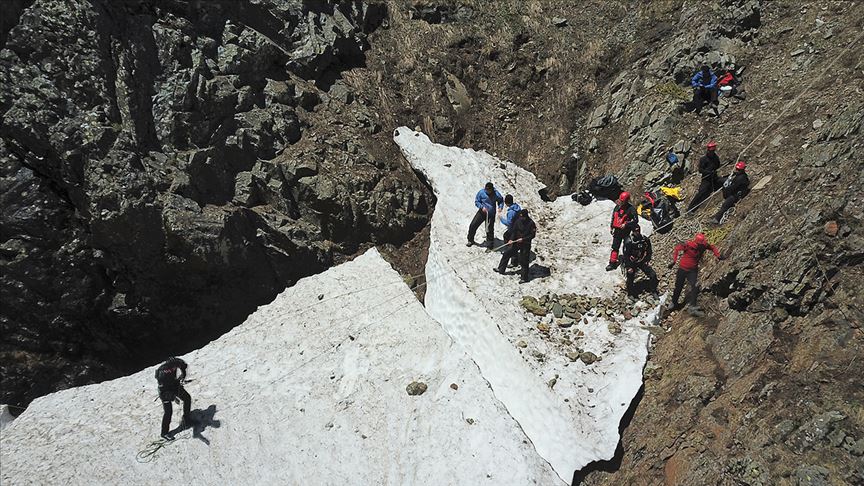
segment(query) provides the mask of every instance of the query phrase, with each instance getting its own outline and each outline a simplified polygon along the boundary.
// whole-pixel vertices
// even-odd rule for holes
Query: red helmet
[[[746,163],[743,161],[738,161],[735,166],[735,169],[739,170],[743,170],[742,171],[746,169]]]
[[[715,141],[709,141],[706,147],[710,151],[712,151],[716,149],[717,145]]]
[[[694,242],[700,245],[702,245],[706,243],[706,236],[702,233],[696,233],[694,238]]]
[[[625,191],[623,191],[620,193],[619,200],[623,203],[629,202],[630,196],[629,192]]]

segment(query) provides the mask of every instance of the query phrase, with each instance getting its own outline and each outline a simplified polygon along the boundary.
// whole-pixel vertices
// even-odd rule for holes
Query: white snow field
[[[4,485],[58,484],[159,484],[398,485],[563,484],[547,462],[537,454],[520,427],[495,397],[474,363],[428,315],[398,274],[373,249],[352,261],[301,281],[249,316],[246,322],[208,345],[183,357],[190,364],[187,388],[193,398],[193,414],[203,419],[203,427],[179,432],[178,439],[157,451],[148,463],[137,462],[136,454],[158,435],[162,411],[156,396],[153,368],[104,383],[61,391],[36,399],[21,416],[5,426],[0,434],[0,481]],[[499,371],[493,379],[513,382],[538,398],[520,397],[539,406],[538,413],[564,413],[546,403],[556,398],[539,386],[522,385],[523,376],[503,377]],[[532,437],[535,442],[568,445],[573,432],[545,429],[550,438]],[[429,385],[424,395],[408,396],[405,386],[416,379]],[[469,320],[462,327],[489,320],[479,308],[464,311]],[[507,355],[503,370],[524,371],[508,362],[519,357]],[[572,456],[584,456],[578,449],[592,446],[579,443]],[[179,422],[179,406],[175,406],[173,426]],[[436,299],[441,300],[441,287],[435,287]],[[462,295],[453,295],[453,302],[468,298]]]
[[[566,196],[550,203],[542,202],[538,192],[543,186],[530,172],[482,152],[433,144],[426,135],[401,127],[394,132],[394,139],[411,165],[425,175],[438,198],[431,224],[430,246],[426,270],[428,282],[425,300],[427,311],[472,357],[497,396],[530,439],[538,453],[548,461],[563,480],[569,481],[575,472],[592,461],[612,459],[619,441],[618,425],[642,383],[642,374],[647,355],[649,334],[642,322],[653,324],[657,314],[656,308],[626,322],[619,316],[623,331],[616,336],[609,332],[607,322],[591,318],[570,328],[585,333],[576,344],[584,350],[594,352],[603,359],[590,365],[565,357],[566,347],[552,342],[537,330],[538,318],[529,314],[519,305],[522,295],[577,293],[610,298],[623,280],[619,272],[605,272],[610,249],[609,222],[613,203],[603,200],[583,207]],[[468,225],[476,210],[473,197],[490,180],[503,195],[510,193],[523,208],[528,208],[539,229],[533,245],[537,264],[550,268],[551,275],[519,285],[517,275],[499,275],[491,270],[500,260],[500,252],[487,253],[482,247],[466,247]],[[496,219],[496,247],[505,228]],[[478,230],[477,241],[483,241],[484,228]],[[521,350],[515,345],[521,341],[528,346]],[[547,383],[557,377],[553,387]],[[643,225],[645,235],[651,228]]]

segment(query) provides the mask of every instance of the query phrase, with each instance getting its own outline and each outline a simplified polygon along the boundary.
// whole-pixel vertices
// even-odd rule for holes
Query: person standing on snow
[[[703,65],[700,71],[695,74],[691,79],[691,86],[693,90],[693,94],[692,107],[698,116],[701,112],[702,106],[707,103],[711,104],[715,115],[719,116],[718,107],[718,81],[717,77],[711,70],[709,66]]]
[[[187,391],[183,388],[182,383],[186,376],[187,363],[179,358],[171,357],[158,367],[155,373],[159,391],[159,397],[162,402],[164,412],[161,427],[161,437],[169,441],[174,439],[169,430],[172,414],[172,401],[179,397],[183,402],[183,413],[181,427],[189,426],[191,422],[190,417],[191,397]]]
[[[716,172],[720,167],[720,160],[716,153],[717,144],[713,141],[709,141],[706,147],[706,153],[699,159],[698,166],[698,170],[701,175],[701,180],[697,192],[689,204],[687,211],[691,212],[696,208],[715,191],[720,187],[721,182]]]
[[[622,242],[630,233],[630,223],[638,224],[638,215],[636,210],[629,201],[630,197],[630,193],[625,191],[620,193],[617,203],[613,211],[610,228],[610,232],[612,236],[612,248],[609,263],[606,268],[606,271],[611,271],[618,267],[620,263],[618,257],[619,250]]]
[[[636,293],[634,287],[635,274],[637,270],[641,270],[649,279],[649,291],[652,295],[657,293],[658,279],[656,274],[649,264],[652,257],[652,246],[649,238],[641,234],[641,229],[637,221],[632,224],[631,235],[623,241],[623,264],[626,271],[626,287],[628,295],[635,297]]]
[[[506,213],[499,217],[500,222],[508,229],[504,233],[503,238],[505,242],[510,240],[512,232],[511,229],[513,222],[522,208],[519,204],[514,202],[512,195],[508,194],[504,197],[504,204],[506,208]],[[511,259],[510,266],[517,266],[517,255],[514,254]]]
[[[746,195],[749,191],[749,178],[745,171],[746,169],[746,163],[742,161],[738,161],[735,166],[735,170],[730,174],[724,182],[722,188],[722,192],[724,200],[719,210],[715,215],[712,222],[719,225],[724,214]]]
[[[669,269],[673,268],[678,259],[679,255],[683,253],[676,276],[672,298],[671,309],[681,308],[678,302],[685,280],[689,283],[691,292],[688,311],[692,316],[698,316],[704,315],[697,305],[697,298],[699,290],[698,283],[698,266],[705,250],[711,250],[718,259],[722,260],[719,250],[713,245],[708,243],[703,233],[696,233],[693,240],[684,243],[680,243],[675,246],[673,252],[673,260],[669,265]]]
[[[503,207],[503,199],[501,195],[494,187],[493,182],[487,182],[484,188],[479,191],[475,198],[475,205],[478,209],[469,226],[467,246],[471,246],[475,244],[474,237],[479,226],[485,222],[486,226],[486,240],[483,245],[490,249],[494,243],[494,228],[496,209],[496,204],[499,209]]]
[[[529,260],[532,240],[536,235],[536,225],[530,217],[527,209],[521,209],[511,225],[510,232],[510,239],[506,242],[508,246],[507,250],[503,254],[498,266],[492,269],[498,273],[504,274],[507,262],[518,254],[518,260],[521,267],[521,275],[519,283],[525,283],[530,280],[529,267]]]

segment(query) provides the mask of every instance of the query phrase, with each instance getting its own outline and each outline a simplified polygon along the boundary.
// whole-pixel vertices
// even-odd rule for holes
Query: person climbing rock
[[[494,228],[496,209],[496,204],[499,209],[503,207],[503,199],[501,195],[494,187],[493,182],[487,182],[484,188],[479,191],[475,198],[475,205],[478,209],[469,226],[467,247],[475,244],[474,237],[479,226],[485,222],[486,226],[486,239],[483,246],[491,248],[494,242]]]
[[[508,241],[512,235],[511,227],[514,220],[518,215],[522,208],[518,203],[515,203],[512,195],[508,194],[504,198],[504,204],[506,208],[506,212],[500,216],[499,220],[507,229],[504,233],[503,237],[504,241]],[[517,266],[517,255],[514,254],[511,259],[509,266]]]
[[[704,315],[697,305],[697,298],[699,290],[698,283],[698,266],[705,250],[711,250],[718,259],[722,260],[719,250],[713,245],[707,242],[706,237],[703,233],[696,233],[693,239],[685,243],[680,243],[675,246],[673,252],[673,259],[669,266],[670,270],[678,261],[679,254],[682,255],[676,276],[670,309],[676,309],[680,308],[678,300],[684,285],[685,280],[689,283],[691,292],[688,312],[694,316]]]
[[[533,238],[536,236],[536,224],[530,217],[527,209],[521,209],[511,225],[510,234],[511,239],[506,242],[508,246],[502,256],[498,266],[492,269],[498,273],[504,274],[507,262],[512,258],[518,254],[518,260],[521,267],[520,284],[530,281],[529,266],[529,260]]]
[[[638,215],[634,206],[629,202],[630,198],[630,193],[625,191],[620,193],[617,203],[613,211],[610,228],[610,232],[612,236],[612,248],[609,263],[606,268],[606,271],[611,271],[618,267],[620,263],[618,257],[619,250],[622,242],[629,235],[631,226],[629,225],[632,221],[638,224]]]
[[[735,170],[727,177],[722,186],[722,193],[724,200],[719,210],[715,215],[712,221],[716,224],[720,224],[725,213],[744,197],[749,193],[749,178],[746,172],[746,163],[743,161],[738,161],[735,166]]]
[[[158,367],[155,374],[158,385],[159,397],[162,402],[164,412],[161,427],[161,437],[167,440],[175,439],[169,432],[172,413],[172,401],[179,397],[183,402],[183,413],[181,427],[191,425],[190,417],[191,397],[187,391],[183,388],[182,383],[186,376],[187,363],[179,358],[171,357]]]
[[[716,153],[717,143],[710,140],[706,146],[706,153],[699,159],[698,166],[698,170],[701,176],[701,180],[697,192],[689,204],[687,212],[691,212],[696,208],[715,191],[720,187],[721,181],[716,172],[720,167],[720,161],[719,157]]]
[[[719,116],[718,105],[718,81],[717,77],[711,70],[709,66],[703,65],[699,71],[691,79],[691,87],[693,90],[693,97],[691,107],[698,116],[703,106],[707,103],[711,105],[715,115]]]
[[[641,270],[649,279],[649,291],[652,295],[657,293],[658,278],[655,272],[649,264],[652,257],[652,246],[649,238],[641,234],[641,229],[637,221],[631,224],[631,234],[624,240],[622,252],[623,260],[623,264],[626,271],[626,287],[628,295],[636,297],[637,293],[634,287],[635,274],[637,270]]]

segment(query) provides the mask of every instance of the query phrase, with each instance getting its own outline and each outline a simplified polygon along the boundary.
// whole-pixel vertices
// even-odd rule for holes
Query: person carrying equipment
[[[527,209],[521,209],[511,226],[510,233],[511,239],[507,241],[508,248],[503,254],[498,266],[492,269],[497,273],[504,274],[507,262],[518,254],[518,259],[521,269],[520,284],[530,281],[529,268],[529,260],[532,240],[536,235],[536,225],[530,217]]]
[[[679,255],[683,253],[676,276],[672,298],[671,309],[681,308],[678,302],[685,280],[689,283],[691,292],[688,311],[692,316],[698,316],[704,315],[697,305],[697,297],[699,292],[698,281],[698,266],[705,250],[711,250],[719,260],[724,259],[717,248],[713,245],[708,243],[703,233],[696,233],[693,240],[684,243],[680,243],[675,246],[673,252],[673,260],[667,268],[673,268],[678,259]]]
[[[699,187],[694,197],[689,204],[687,211],[691,212],[701,203],[720,187],[721,181],[716,172],[720,167],[720,160],[716,153],[717,144],[713,141],[709,141],[706,147],[706,153],[699,159],[698,166],[698,170],[701,175],[701,179]]]
[[[722,188],[722,192],[724,199],[719,211],[715,215],[712,222],[719,225],[725,213],[744,197],[749,193],[749,178],[746,172],[746,162],[740,161],[735,164],[735,169],[727,178],[724,182]]]
[[[502,224],[507,228],[504,233],[503,238],[505,242],[510,240],[512,232],[511,229],[512,224],[522,208],[519,204],[514,202],[512,195],[508,194],[504,197],[504,204],[506,208],[506,212],[499,219]],[[514,254],[510,262],[510,266],[517,266],[517,255]]]
[[[717,86],[718,80],[716,76],[707,65],[703,65],[700,71],[695,74],[691,79],[691,86],[693,89],[693,94],[692,107],[698,116],[701,112],[702,106],[707,103],[711,104],[715,115],[719,116],[718,105],[718,88]]]
[[[186,376],[187,364],[181,358],[171,357],[156,369],[155,376],[158,383],[159,397],[162,402],[164,411],[160,436],[166,440],[174,440],[174,436],[169,433],[169,429],[172,415],[172,401],[179,397],[183,402],[183,413],[181,427],[187,426],[191,424],[190,415],[191,401],[191,397],[187,391],[183,388],[182,383]],[[179,377],[176,375],[179,371]]]
[[[611,271],[619,266],[618,254],[622,241],[629,235],[631,227],[629,223],[634,222],[638,225],[638,215],[634,206],[629,202],[630,198],[630,193],[625,191],[620,193],[617,203],[613,211],[610,228],[610,233],[612,236],[612,248],[609,263],[606,267],[606,271]]]
[[[486,226],[486,239],[483,246],[491,249],[494,242],[494,228],[496,209],[496,204],[499,209],[503,208],[503,199],[501,195],[494,187],[493,182],[487,182],[484,188],[479,191],[475,198],[475,205],[478,209],[469,226],[467,246],[475,245],[474,237],[479,226],[485,222]]]
[[[634,283],[636,271],[641,270],[649,279],[649,291],[652,295],[657,293],[658,279],[656,274],[649,264],[652,257],[652,246],[649,238],[641,234],[641,229],[637,221],[632,224],[631,235],[623,242],[623,263],[626,273],[626,287],[628,295],[635,297],[637,294],[634,287]]]

